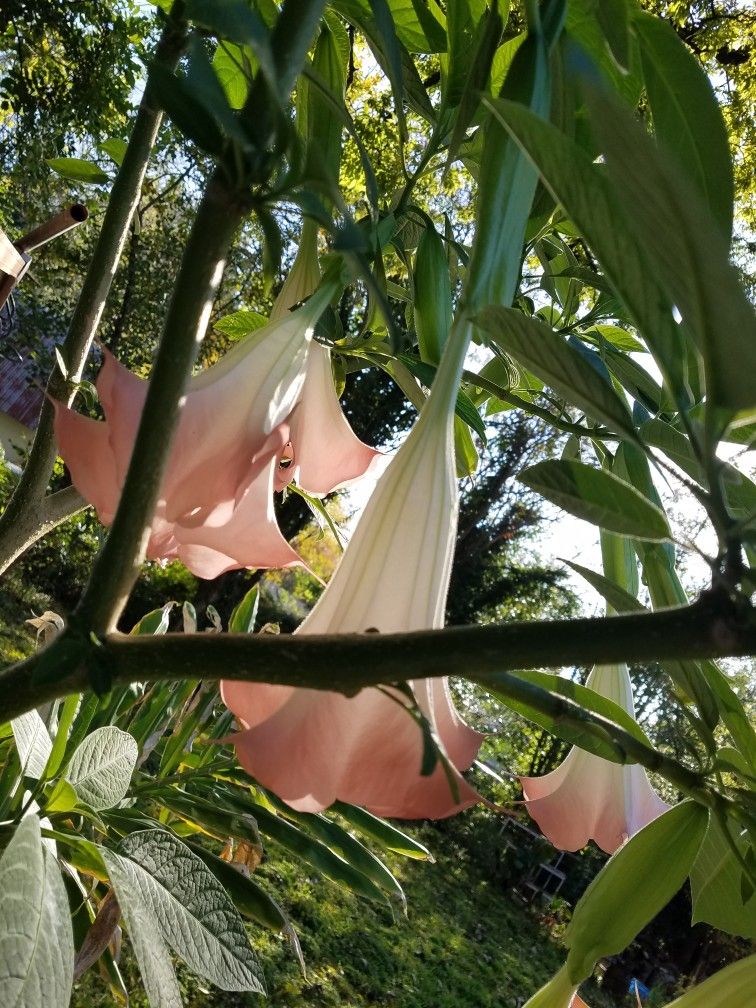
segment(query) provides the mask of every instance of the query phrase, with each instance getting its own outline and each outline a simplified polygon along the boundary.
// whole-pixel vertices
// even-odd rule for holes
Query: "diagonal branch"
[[[139,199],[150,155],[162,118],[161,110],[154,99],[148,78],[125,156],[116,178],[89,268],[61,351],[70,377],[65,380],[56,366],[47,385],[48,395],[71,404],[75,393],[74,385],[80,378],[103,312],[113,279]],[[53,409],[47,397],[43,404],[38,427],[26,467],[0,520],[0,574],[26,549],[50,529],[45,522],[46,508],[45,497],[56,458]],[[167,66],[175,66],[185,41],[186,29],[178,13],[183,3],[176,4],[157,46],[156,60]]]

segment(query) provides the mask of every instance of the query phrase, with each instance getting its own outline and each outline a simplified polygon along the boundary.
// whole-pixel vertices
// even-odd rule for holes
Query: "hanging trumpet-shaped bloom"
[[[208,579],[238,567],[286,567],[301,561],[278,530],[273,509],[273,489],[281,489],[295,477],[305,491],[323,494],[363,476],[378,454],[355,437],[342,414],[327,362],[312,337],[315,324],[335,289],[327,284],[300,307],[250,335],[210,368],[190,379],[151,528],[146,557],[153,559],[180,559],[196,575]],[[112,521],[130,460],[148,384],[124,368],[107,350],[97,386],[106,421],[91,420],[56,402],[56,433],[60,452],[79,491],[95,507],[104,525]]]
[[[383,464],[384,456],[355,437],[344,415],[335,392],[329,350],[313,340],[309,344],[304,381],[299,399],[287,421],[288,438],[294,449],[291,467],[278,473],[275,489],[280,489],[292,480],[313,495],[325,495],[333,489],[346,487]],[[312,221],[305,219],[296,258],[271,312],[271,323],[285,318],[294,307],[309,297],[318,286],[321,278],[317,253],[317,227]]]
[[[320,811],[338,799],[366,807],[378,815],[406,818],[444,818],[479,799],[458,771],[471,765],[482,738],[462,721],[453,706],[446,679],[416,681],[412,684],[417,702],[449,761],[458,793],[454,794],[440,760],[430,775],[421,775],[423,740],[421,730],[405,708],[407,700],[369,687],[350,699],[336,692],[227,681],[222,684],[223,699],[245,728],[234,739],[240,763],[259,781],[298,811]],[[452,435],[452,419],[456,390],[468,335],[464,331],[453,341],[438,373],[432,393],[410,435],[379,480],[338,567],[324,593],[297,632],[315,634],[376,630],[387,633],[442,627],[456,529],[457,497]]]
[[[574,747],[560,766],[550,773],[538,778],[520,777],[528,812],[554,846],[562,850],[575,851],[584,847],[592,838],[605,853],[612,853],[625,841],[670,807],[652,789],[643,766],[616,764]],[[622,706],[630,715],[634,713],[632,689],[626,664],[595,667],[585,685]]]

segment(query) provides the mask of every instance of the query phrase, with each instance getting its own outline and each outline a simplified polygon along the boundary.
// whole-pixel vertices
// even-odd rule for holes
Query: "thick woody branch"
[[[354,693],[364,687],[426,677],[461,676],[559,718],[568,717],[601,730],[609,723],[562,697],[556,697],[511,673],[516,669],[619,662],[744,656],[756,654],[756,620],[751,609],[742,612],[723,597],[708,593],[691,606],[655,612],[612,617],[453,628],[397,634],[362,634],[311,636],[171,634],[155,637],[106,636],[98,646],[83,644],[82,657],[72,669],[50,682],[60,653],[60,668],[70,661],[71,637],[66,633],[42,653],[0,674],[0,722],[42,703],[89,687],[96,667],[105,671],[114,685],[148,681],[177,681],[198,677],[268,683]],[[612,726],[611,736],[631,760],[663,774],[685,792],[700,798],[701,777]]]

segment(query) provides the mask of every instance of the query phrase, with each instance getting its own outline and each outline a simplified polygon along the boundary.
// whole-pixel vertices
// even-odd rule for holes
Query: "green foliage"
[[[0,876],[3,886],[3,909],[0,915],[0,932],[3,936],[0,958],[0,993],[4,1005],[32,1008],[48,1005],[52,1008],[66,1008],[69,1002],[73,976],[73,938],[66,894],[56,857],[42,841],[39,820],[33,813],[26,816],[16,829],[0,860]]]
[[[373,444],[394,441],[425,401],[451,333],[472,331],[482,345],[467,362],[453,420],[458,474],[480,474],[464,491],[448,621],[483,622],[573,611],[557,574],[528,561],[521,539],[538,520],[540,496],[602,530],[604,574],[574,565],[617,613],[687,605],[672,543],[678,537],[654,478],[672,476],[701,505],[715,538],[702,639],[712,647],[752,629],[755,484],[722,457],[722,441],[750,443],[756,404],[753,307],[731,260],[731,224],[741,242],[756,218],[746,156],[732,169],[728,140],[754,141],[736,117],[756,90],[741,33],[753,20],[728,1],[710,15],[683,3],[664,6],[668,24],[622,0],[527,3],[523,12],[481,2],[229,2],[177,2],[167,23],[189,19],[189,40],[177,70],[153,61],[147,94],[167,115],[135,207],[126,253],[114,279],[99,336],[138,376],[147,378],[163,317],[188,340],[210,322],[199,360],[205,367],[260,327],[282,264],[290,263],[304,213],[348,290],[317,327],[356,428]],[[387,921],[411,885],[392,855],[430,861],[425,845],[363,811],[342,805],[323,815],[295,811],[240,772],[227,738],[234,724],[208,677],[225,670],[185,668],[186,680],[116,686],[96,655],[110,617],[89,626],[77,602],[98,592],[102,563],[85,590],[104,532],[86,512],[59,527],[20,560],[2,614],[15,623],[50,608],[70,619],[61,639],[32,660],[31,685],[43,688],[85,667],[98,692],[24,713],[0,729],[0,804],[9,839],[0,867],[45,926],[16,934],[30,991],[52,975],[51,1005],[67,1000],[73,945],[99,963],[113,992],[125,989],[108,943],[120,909],[151,1003],[178,1006],[183,994],[169,951],[221,988],[262,992],[262,973],[239,916],[254,922],[258,943],[278,964],[299,923],[304,958],[332,955],[322,923],[330,907],[353,948],[341,971],[324,965],[317,981],[300,977],[292,955],[271,985],[276,1004],[307,1003],[497,1004],[541,984],[540,970],[517,965],[481,931],[480,912],[457,896],[462,874],[455,864],[434,876],[434,897],[458,910],[451,925],[434,907],[424,915],[425,930],[397,946]],[[630,751],[666,777],[673,806],[616,852],[577,904],[567,936],[568,962],[533,1005],[587,977],[599,957],[619,953],[691,875],[694,918],[753,938],[756,735],[731,679],[711,661],[682,658],[636,671],[645,723],[578,683],[535,670],[491,679],[503,702],[539,727],[528,727],[468,685],[458,687],[470,714],[501,732],[490,749],[502,765],[550,770],[569,744],[624,765]],[[89,184],[91,218],[108,212],[104,187],[124,163],[139,63],[171,5],[146,9],[117,1],[105,4],[11,3],[0,21],[2,84],[0,217],[15,238]],[[321,589],[307,572],[237,573],[202,587],[179,566],[148,565],[119,624],[146,643],[170,632],[292,630]],[[93,237],[83,229],[38,259],[10,311],[8,351],[32,361],[41,382],[58,353]],[[209,228],[245,218],[218,289],[187,290],[208,236],[192,233],[192,255],[181,257],[199,199]],[[492,821],[479,812],[469,845],[489,874],[469,870],[485,908],[492,902],[491,881],[515,874],[493,853]],[[408,967],[413,956],[470,955],[475,942],[485,953],[442,983]],[[312,571],[327,575],[336,563],[338,545],[315,533],[296,540]],[[292,493],[277,504],[286,534],[302,530],[307,495]],[[10,661],[33,652],[32,635],[2,631]],[[714,63],[739,79],[720,110]],[[5,963],[6,1001],[34,1005],[11,988],[20,979]],[[133,474],[125,484],[123,509],[140,507]],[[169,422],[176,403],[157,398],[156,415]],[[56,858],[66,866],[69,919]],[[3,939],[15,934],[17,922],[3,917]],[[135,545],[112,584],[135,563]],[[275,856],[251,879],[265,851]],[[224,248],[205,272],[217,274]]]

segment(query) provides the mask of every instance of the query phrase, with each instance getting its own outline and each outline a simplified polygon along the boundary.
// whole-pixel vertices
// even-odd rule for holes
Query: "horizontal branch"
[[[743,610],[721,593],[706,592],[692,605],[654,612],[607,617],[460,627],[395,634],[336,634],[324,635],[170,634],[152,637],[110,634],[88,653],[116,684],[197,678],[238,680],[330,690],[351,694],[364,687],[420,678],[460,676],[486,687],[502,672],[528,668],[747,656],[756,654],[756,617],[750,606]],[[90,674],[84,654],[79,665],[53,681],[38,682],[35,672],[43,659],[46,669],[54,669],[56,653],[70,654],[72,634],[66,633],[37,655],[0,673],[0,722],[52,699],[89,688]]]

